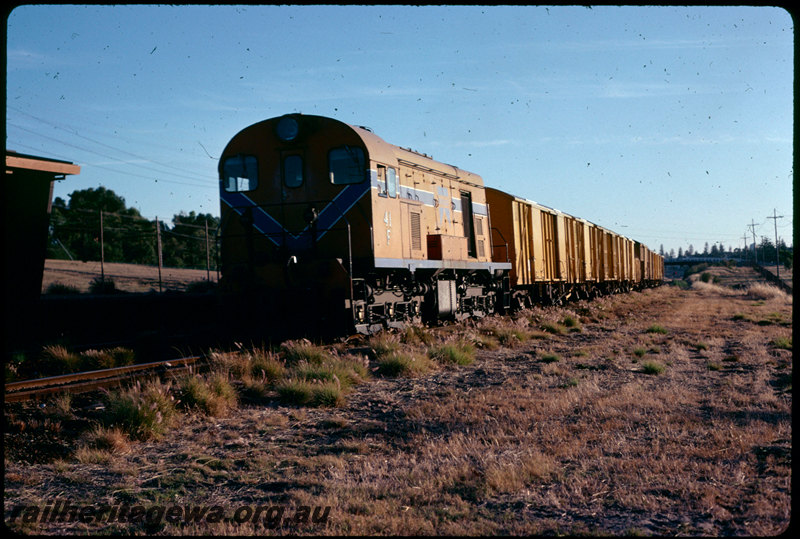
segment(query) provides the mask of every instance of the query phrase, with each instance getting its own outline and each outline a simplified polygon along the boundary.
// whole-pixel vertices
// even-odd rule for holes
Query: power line
[[[155,172],[160,175],[166,174],[162,171],[136,163],[126,163],[113,156],[80,146],[66,142],[57,138],[42,134],[12,123],[6,124],[46,139],[51,140],[60,144],[116,161],[123,165],[141,168]],[[177,175],[173,173],[166,173],[178,177],[182,177],[197,181],[205,181],[209,182],[205,184],[181,182],[176,180],[168,180],[160,178],[162,181],[187,185],[192,185],[198,187],[209,187],[212,182],[216,184],[218,180],[205,180],[194,177],[182,175]],[[93,164],[92,167],[101,168],[122,174],[153,180],[153,176],[146,176],[129,172],[120,171],[106,167],[102,165]]]
[[[176,166],[156,161],[148,157],[142,156],[97,140],[83,135],[79,134],[77,129],[71,126],[67,126],[38,117],[10,105],[8,108],[37,121],[69,133],[75,136],[96,144],[144,161],[163,167],[184,172],[185,170]],[[119,139],[120,137],[115,133],[114,138]]]

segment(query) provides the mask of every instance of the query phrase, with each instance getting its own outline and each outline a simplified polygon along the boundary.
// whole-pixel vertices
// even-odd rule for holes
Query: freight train
[[[221,207],[220,242],[221,287],[225,292],[245,300],[249,315],[270,312],[278,318],[367,333],[413,323],[481,316],[526,307],[538,302],[558,303],[573,297],[586,297],[656,285],[663,277],[663,259],[644,245],[582,219],[485,186],[481,176],[434,160],[428,155],[387,143],[367,128],[320,116],[289,114],[247,126],[229,141],[219,161]]]

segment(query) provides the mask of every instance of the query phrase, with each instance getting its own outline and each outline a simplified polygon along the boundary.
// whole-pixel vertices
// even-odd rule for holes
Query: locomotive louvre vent
[[[422,249],[421,232],[421,217],[420,213],[412,212],[410,214],[411,244],[412,250],[417,250],[417,251]]]

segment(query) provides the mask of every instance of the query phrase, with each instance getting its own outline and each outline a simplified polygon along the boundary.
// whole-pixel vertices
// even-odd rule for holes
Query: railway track
[[[86,392],[108,387],[112,387],[144,377],[156,375],[163,376],[173,376],[185,373],[202,363],[205,358],[201,356],[192,356],[183,358],[76,373],[7,383],[5,385],[5,402],[17,402],[40,399],[62,392],[77,393]]]

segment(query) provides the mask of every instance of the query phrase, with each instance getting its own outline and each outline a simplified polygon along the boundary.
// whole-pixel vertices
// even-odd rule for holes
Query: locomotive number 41
[[[391,243],[390,242],[391,230],[392,223],[391,212],[387,211],[386,210],[383,221],[386,225],[386,234],[387,244]]]

